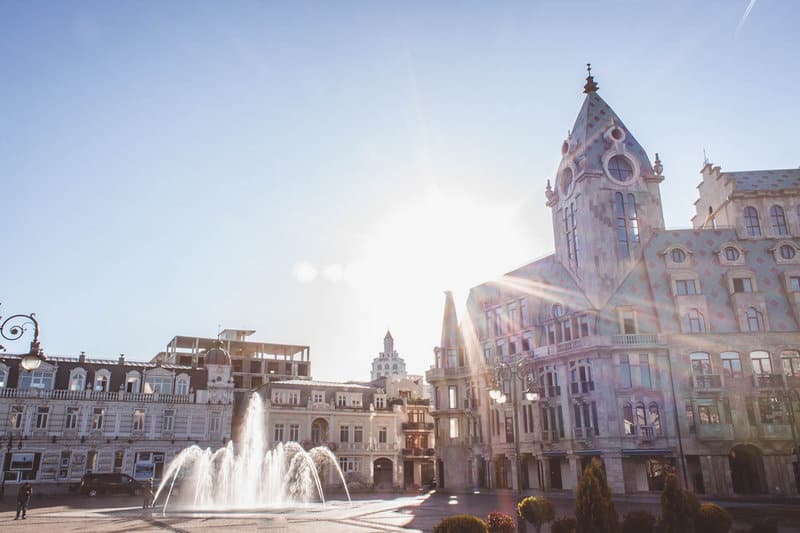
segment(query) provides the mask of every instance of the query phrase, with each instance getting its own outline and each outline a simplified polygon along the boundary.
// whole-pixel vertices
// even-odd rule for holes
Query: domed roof
[[[205,365],[231,365],[231,359],[228,353],[221,347],[222,343],[217,340],[216,346],[206,352],[205,361]]]

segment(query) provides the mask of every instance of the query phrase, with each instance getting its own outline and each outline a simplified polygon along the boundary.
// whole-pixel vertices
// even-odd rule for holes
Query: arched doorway
[[[312,422],[311,429],[311,440],[313,445],[316,446],[325,445],[328,441],[328,422],[322,418],[317,418]]]
[[[509,463],[507,457],[503,455],[497,457],[495,464],[495,488],[500,489],[505,489],[510,488],[508,480],[508,476],[510,471]]]
[[[391,460],[386,458],[379,458],[374,461],[373,470],[373,484],[376,489],[385,489],[393,487],[393,464]]]
[[[740,444],[733,447],[729,454],[729,462],[734,493],[740,494],[766,493],[766,488],[765,475],[761,450],[754,445],[746,444]]]

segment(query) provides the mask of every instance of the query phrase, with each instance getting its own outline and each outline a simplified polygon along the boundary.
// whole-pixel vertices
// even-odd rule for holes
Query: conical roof
[[[463,346],[463,340],[459,326],[457,316],[453,295],[450,290],[445,292],[446,297],[442,328],[441,342],[440,346],[442,349],[453,348],[459,348]]]

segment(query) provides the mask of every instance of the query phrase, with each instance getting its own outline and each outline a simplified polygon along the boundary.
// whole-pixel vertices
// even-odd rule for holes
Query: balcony
[[[792,433],[791,426],[787,424],[762,424],[759,429],[759,437],[766,440],[792,440]]]
[[[696,437],[700,440],[713,440],[732,441],[734,437],[734,433],[732,424],[698,424],[696,427]]]
[[[753,374],[753,381],[754,387],[764,389],[782,389],[784,385],[782,375],[778,374]]]
[[[620,335],[612,335],[612,344],[616,345],[631,346],[639,346],[654,345],[658,344],[658,336],[655,334],[624,334]]]
[[[548,442],[558,442],[560,439],[559,431],[555,430],[542,430],[542,440]]]
[[[596,347],[611,346],[650,346],[662,344],[659,336],[655,334],[621,334],[623,335],[601,336],[591,336],[581,337],[556,344],[550,344],[533,348],[533,354],[535,358],[545,357],[570,352],[576,350]]]
[[[405,456],[428,457],[434,455],[434,448],[403,448],[401,452]]]
[[[142,402],[175,403],[181,404],[194,403],[194,394],[181,395],[173,394],[150,393],[107,392],[103,391],[85,390],[78,391],[55,389],[26,389],[0,388],[0,398],[28,398],[62,400],[113,401]]]
[[[426,431],[433,430],[434,424],[430,422],[402,422],[402,430],[415,430]]]
[[[557,386],[548,386],[544,387],[545,396],[548,397],[557,397],[561,395],[561,387],[556,385]]]
[[[595,390],[595,386],[593,381],[583,381],[579,382],[573,382],[570,384],[571,388],[571,392],[573,395],[578,394],[583,394],[591,392]]]
[[[714,390],[721,390],[723,385],[722,375],[717,374],[696,374],[692,376],[692,385],[695,390],[705,390],[709,391]]]
[[[656,436],[654,428],[651,426],[638,426],[639,434],[639,440],[642,442],[652,442]]]
[[[591,440],[594,436],[594,428],[590,427],[584,427],[582,428],[574,428],[574,439],[578,441],[587,441]]]
[[[429,382],[447,379],[462,379],[470,376],[472,372],[470,368],[466,366],[462,367],[450,368],[439,368],[431,367],[426,373],[426,380]]]

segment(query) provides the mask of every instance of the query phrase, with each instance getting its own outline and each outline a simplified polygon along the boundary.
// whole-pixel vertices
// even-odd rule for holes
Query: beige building
[[[758,493],[797,494],[794,413],[800,405],[800,169],[726,172],[710,164],[704,165],[692,229],[668,230],[664,227],[660,190],[665,178],[657,153],[653,162],[622,120],[598,94],[596,84],[590,75],[583,91],[587,94],[569,135],[563,142],[555,182],[546,186],[546,204],[552,211],[555,253],[470,290],[465,320],[459,326],[452,296],[447,296],[441,341],[426,379],[434,386],[437,467],[440,483],[454,489],[475,486],[574,489],[583,466],[593,457],[601,458],[614,492],[660,490],[666,472],[675,471],[696,491],[711,494]],[[502,405],[492,401],[487,394],[501,365],[522,369],[515,398],[508,373],[497,383],[510,399]],[[530,386],[538,395],[528,402],[521,391]]]

